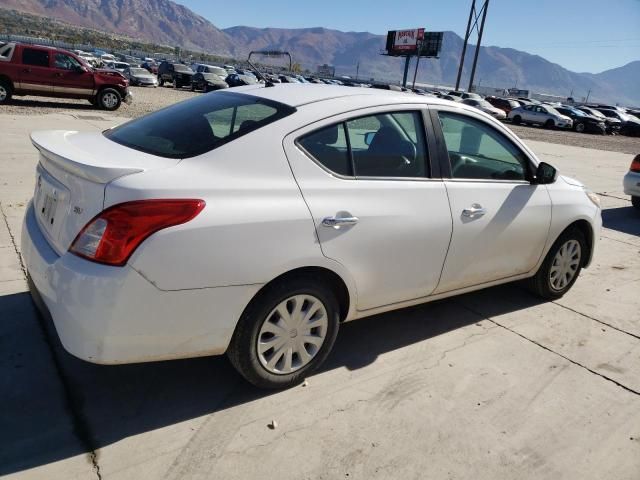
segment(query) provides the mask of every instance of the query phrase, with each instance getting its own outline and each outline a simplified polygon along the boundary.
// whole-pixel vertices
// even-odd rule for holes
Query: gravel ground
[[[28,115],[40,115],[65,111],[89,111],[98,113],[102,116],[110,115],[134,118],[200,94],[184,89],[177,90],[166,87],[151,88],[147,87],[131,87],[133,101],[131,105],[123,104],[117,112],[108,113],[97,110],[86,100],[58,99],[31,96],[15,97],[11,104],[0,107],[0,113]],[[570,131],[550,130],[539,127],[507,125],[521,138],[559,144],[583,147],[632,154],[640,154],[640,137],[635,137],[586,134],[582,134]]]

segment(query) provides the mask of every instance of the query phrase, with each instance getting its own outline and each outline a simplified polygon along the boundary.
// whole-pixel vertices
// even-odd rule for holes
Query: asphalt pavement
[[[594,262],[565,297],[555,302],[541,302],[516,283],[344,324],[329,362],[303,386],[280,392],[261,392],[243,382],[224,357],[117,366],[98,366],[76,359],[64,351],[50,322],[38,316],[29,296],[19,254],[21,220],[33,189],[37,155],[28,138],[29,131],[40,129],[100,130],[124,120],[99,112],[75,112],[36,116],[0,115],[2,142],[0,167],[0,476],[14,479],[244,479],[261,477],[285,479],[446,479],[639,479],[640,471],[640,217],[622,192],[621,182],[633,155],[528,141],[539,157],[587,184],[602,197],[604,228]]]

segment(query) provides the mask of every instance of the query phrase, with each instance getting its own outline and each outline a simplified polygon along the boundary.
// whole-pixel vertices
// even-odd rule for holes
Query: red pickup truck
[[[111,111],[119,108],[122,101],[129,104],[132,98],[128,88],[128,80],[118,71],[106,69],[94,69],[73,53],[58,48],[16,43],[0,44],[0,105],[8,102],[13,95],[32,95],[63,98],[87,99],[95,106]]]

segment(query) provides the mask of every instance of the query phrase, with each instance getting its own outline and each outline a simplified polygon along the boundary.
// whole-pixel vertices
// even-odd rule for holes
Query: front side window
[[[73,58],[68,55],[60,53],[56,53],[54,59],[54,64],[55,68],[67,70],[73,70],[76,68],[81,66],[80,63]]]
[[[104,135],[111,140],[128,147],[154,155],[170,158],[188,158],[203,154],[250,132],[263,127],[295,112],[295,108],[279,103],[248,95],[229,92],[218,92],[214,94],[200,96],[174,105],[126,123],[118,127],[105,131]]]
[[[49,67],[49,52],[47,51],[28,48],[23,49],[23,64],[28,65],[44,67]]]
[[[329,170],[340,175],[356,177],[392,177],[399,178],[428,176],[427,151],[421,112],[393,112],[360,117],[323,128],[306,135],[298,140],[298,144],[323,166]]]
[[[501,133],[491,126],[479,120],[463,115],[440,111],[438,113],[450,161],[453,178],[466,179],[509,180],[524,181],[529,178],[528,160],[522,151]]]

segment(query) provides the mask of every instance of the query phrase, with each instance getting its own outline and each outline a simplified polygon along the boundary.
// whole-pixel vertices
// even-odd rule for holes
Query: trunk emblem
[[[80,207],[76,206],[74,206],[73,211],[76,214],[81,214],[83,211],[84,210]]]

